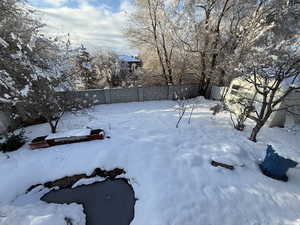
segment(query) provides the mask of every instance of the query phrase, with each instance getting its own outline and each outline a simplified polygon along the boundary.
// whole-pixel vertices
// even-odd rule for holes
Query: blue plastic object
[[[289,168],[295,168],[298,163],[290,159],[287,159],[277,154],[273,149],[271,145],[268,145],[268,147],[266,151],[266,155],[264,160],[261,165],[260,163],[260,168],[265,175],[275,179],[284,181],[288,181],[288,178],[286,174]]]

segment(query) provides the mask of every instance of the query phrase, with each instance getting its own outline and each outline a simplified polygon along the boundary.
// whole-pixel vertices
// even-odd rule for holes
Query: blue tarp
[[[264,174],[272,178],[280,180],[287,181],[288,179],[287,175],[286,174],[288,170],[288,169],[296,167],[298,163],[290,159],[287,159],[277,154],[270,144],[268,147],[266,151],[266,155],[264,160],[260,166],[261,169]]]

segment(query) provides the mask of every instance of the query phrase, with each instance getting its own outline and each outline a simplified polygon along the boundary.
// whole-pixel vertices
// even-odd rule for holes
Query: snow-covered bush
[[[22,130],[18,132],[11,132],[4,135],[4,141],[0,143],[0,152],[9,152],[14,151],[18,149],[23,145],[25,144],[26,140],[26,139],[24,136],[24,130]]]
[[[48,38],[39,33],[40,23],[32,18],[32,11],[26,9],[22,2],[17,0],[1,1],[0,8],[9,8],[10,13],[6,13],[0,14],[0,25],[1,29],[0,34],[1,39],[0,50],[0,100],[2,104],[1,110],[10,111],[13,120],[18,119],[31,118],[42,118],[49,123],[52,132],[56,132],[58,122],[65,110],[65,106],[64,102],[57,92],[62,90],[69,91],[72,87],[72,80],[71,65],[69,61],[69,42],[63,43],[55,39]]]
[[[255,110],[254,105],[254,98],[249,98],[244,95],[240,95],[236,98],[231,99],[227,102],[224,103],[228,106],[226,106],[226,110],[230,112],[231,120],[234,128],[240,131],[242,131],[244,130],[246,126],[245,123],[246,121],[249,117],[251,113]],[[232,110],[232,105],[239,105],[238,110]]]

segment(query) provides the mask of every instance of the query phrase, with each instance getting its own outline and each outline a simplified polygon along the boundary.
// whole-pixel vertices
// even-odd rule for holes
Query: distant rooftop
[[[119,58],[121,61],[130,62],[140,62],[140,60],[132,56],[122,55],[120,55]]]

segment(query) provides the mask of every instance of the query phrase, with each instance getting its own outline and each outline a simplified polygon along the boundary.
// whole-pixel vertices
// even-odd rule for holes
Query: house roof
[[[138,62],[136,63],[140,62],[140,60],[132,56],[124,55],[120,55],[119,58],[121,61],[130,62]]]

